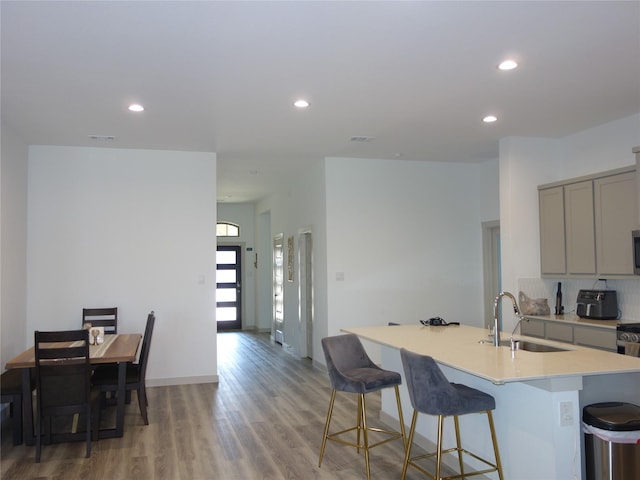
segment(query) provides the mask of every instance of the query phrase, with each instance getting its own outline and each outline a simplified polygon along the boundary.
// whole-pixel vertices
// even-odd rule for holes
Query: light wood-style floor
[[[318,468],[318,455],[330,394],[327,373],[313,366],[311,360],[294,358],[269,341],[269,334],[229,332],[218,334],[219,383],[148,388],[150,425],[145,426],[139,413],[136,396],[127,407],[124,438],[94,441],[91,458],[84,459],[84,443],[69,443],[43,446],[41,464],[35,464],[35,447],[12,446],[10,422],[3,422],[0,477],[4,480],[87,480],[91,479],[190,480],[223,479],[227,480],[282,479],[365,479],[364,456],[353,448],[328,442],[322,468]],[[400,479],[404,451],[398,440],[372,449],[371,465],[372,479]],[[356,409],[355,396],[338,393],[332,426],[346,428],[352,425]],[[377,423],[380,406],[380,394],[368,394],[369,423]],[[407,479],[426,478],[410,468]],[[412,412],[404,412],[407,419]]]

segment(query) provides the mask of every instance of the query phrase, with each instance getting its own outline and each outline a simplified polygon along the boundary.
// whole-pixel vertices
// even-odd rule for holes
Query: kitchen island
[[[602,401],[623,401],[640,404],[640,359],[580,346],[525,337],[515,337],[563,349],[553,352],[511,351],[509,347],[496,347],[487,341],[487,330],[463,325],[437,326],[400,325],[396,326],[347,328],[343,330],[381,345],[382,367],[404,373],[398,350],[403,347],[420,354],[433,356],[450,381],[467,385],[493,395],[496,400],[495,420],[505,477],[512,480],[575,479],[584,478],[581,424],[582,406]],[[482,455],[491,458],[491,446],[485,419],[477,414],[461,418],[463,442]],[[427,449],[435,438],[435,419],[422,414],[416,431],[420,436],[417,442]],[[383,391],[381,418],[388,423],[398,422],[393,393]],[[406,418],[410,418],[411,406],[406,388],[402,387],[401,395]],[[454,442],[451,425],[447,424],[445,442]],[[502,333],[502,339],[509,340],[509,334]]]

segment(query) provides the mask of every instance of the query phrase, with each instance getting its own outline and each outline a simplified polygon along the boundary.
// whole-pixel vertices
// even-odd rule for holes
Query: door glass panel
[[[216,315],[217,321],[235,321],[237,316],[237,311],[235,307],[216,307]]]
[[[217,289],[216,296],[217,302],[235,302],[237,297],[236,292],[236,287],[232,288],[221,288]]]
[[[219,266],[221,264],[231,265],[236,263],[236,251],[217,251],[216,256],[216,262]]]
[[[235,283],[236,281],[236,271],[234,270],[217,270],[216,273],[216,282],[219,283]]]

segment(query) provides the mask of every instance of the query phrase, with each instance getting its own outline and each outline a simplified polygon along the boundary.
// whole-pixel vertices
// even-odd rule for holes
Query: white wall
[[[147,314],[151,309],[157,313],[147,376],[150,385],[212,381],[217,379],[215,309],[216,156],[211,153],[35,146],[29,148],[29,197],[27,259],[27,338],[23,348],[32,344],[32,332],[37,329],[79,328],[82,307],[119,307],[119,332],[143,332]]]
[[[496,157],[495,159],[485,161],[472,171],[474,178],[473,183],[479,187],[480,191],[473,200],[478,214],[479,223],[499,220],[499,190],[498,186],[499,182],[499,161]]]
[[[595,173],[605,170],[629,166],[635,164],[635,157],[631,150],[636,146],[640,145],[640,113],[632,116],[607,123],[575,134],[562,139],[564,158],[562,170],[556,172],[555,177],[552,181]]]
[[[314,165],[311,169],[300,176],[296,185],[292,190],[291,213],[297,227],[293,230],[295,241],[295,250],[298,251],[298,234],[301,229],[310,230],[312,234],[313,252],[313,307],[314,311],[313,336],[313,349],[312,358],[317,362],[324,363],[324,358],[321,347],[321,338],[327,336],[328,320],[327,262],[328,254],[327,247],[329,235],[327,228],[327,216],[326,199],[328,192],[326,185],[326,175],[327,165],[325,160]],[[287,313],[296,316],[299,321],[298,302],[298,293],[299,281],[298,266],[296,266],[296,276],[291,289],[297,304],[287,306]],[[300,336],[301,325],[297,324],[295,330],[296,342],[304,341]]]
[[[256,288],[257,294],[256,315],[257,329],[262,332],[272,332],[273,316],[273,290],[272,286],[273,280],[273,258],[271,227],[271,218],[270,211],[266,210],[256,216],[256,242],[258,257],[258,266],[256,278]]]
[[[481,164],[460,164],[382,160],[333,158],[327,160],[327,255],[328,287],[328,333],[335,336],[343,326],[384,325],[388,322],[413,323],[435,316],[469,325],[483,326],[482,221],[498,218],[498,181],[494,161]],[[370,352],[375,361],[376,353]]]
[[[502,289],[514,293],[517,297],[517,278],[522,277],[540,277],[538,196],[537,185],[550,182],[554,171],[562,166],[561,146],[558,140],[513,137],[500,141],[500,210],[502,269]],[[504,309],[505,317],[511,309]]]
[[[258,241],[261,251],[270,253],[261,256],[266,260],[259,262],[259,277],[272,279],[272,240],[274,235],[283,232],[286,239],[293,235],[296,261],[294,268],[295,273],[293,282],[285,282],[284,288],[285,308],[285,327],[284,336],[285,348],[290,349],[292,354],[299,354],[300,330],[300,315],[298,310],[299,288],[299,280],[297,259],[298,243],[298,235],[301,229],[311,230],[313,242],[313,270],[314,298],[313,351],[310,356],[315,360],[324,363],[320,342],[321,338],[327,335],[327,318],[326,243],[325,176],[325,162],[318,162],[304,172],[300,172],[289,188],[269,196],[257,204],[256,210],[258,219],[270,219],[270,230],[266,236],[264,228],[259,228],[260,237]],[[260,281],[258,285],[258,297],[262,300],[257,309],[270,313],[268,318],[272,318],[272,287],[271,282]],[[263,294],[265,289],[269,291],[268,295]]]
[[[217,204],[217,221],[234,223],[240,226],[240,237],[217,237],[217,245],[238,245],[242,246],[241,255],[242,307],[241,312],[243,330],[256,328],[257,323],[256,310],[257,299],[256,294],[256,281],[257,273],[254,265],[257,251],[255,247],[256,236],[255,204],[242,204],[221,203]]]
[[[0,285],[0,327],[2,371],[6,362],[21,352],[27,342],[25,326],[26,318],[26,274],[27,202],[27,168],[28,148],[25,142],[6,125],[2,124],[1,158],[0,165]]]

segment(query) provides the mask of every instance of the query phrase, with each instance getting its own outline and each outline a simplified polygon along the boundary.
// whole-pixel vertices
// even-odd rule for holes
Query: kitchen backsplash
[[[578,292],[582,289],[605,289],[616,290],[620,315],[620,322],[625,323],[633,323],[640,322],[640,280],[608,280],[604,281],[589,279],[560,279],[556,280],[535,278],[523,278],[518,280],[518,289],[532,298],[547,298],[552,314],[554,310],[558,280],[562,283],[563,304],[565,313],[575,313]]]

